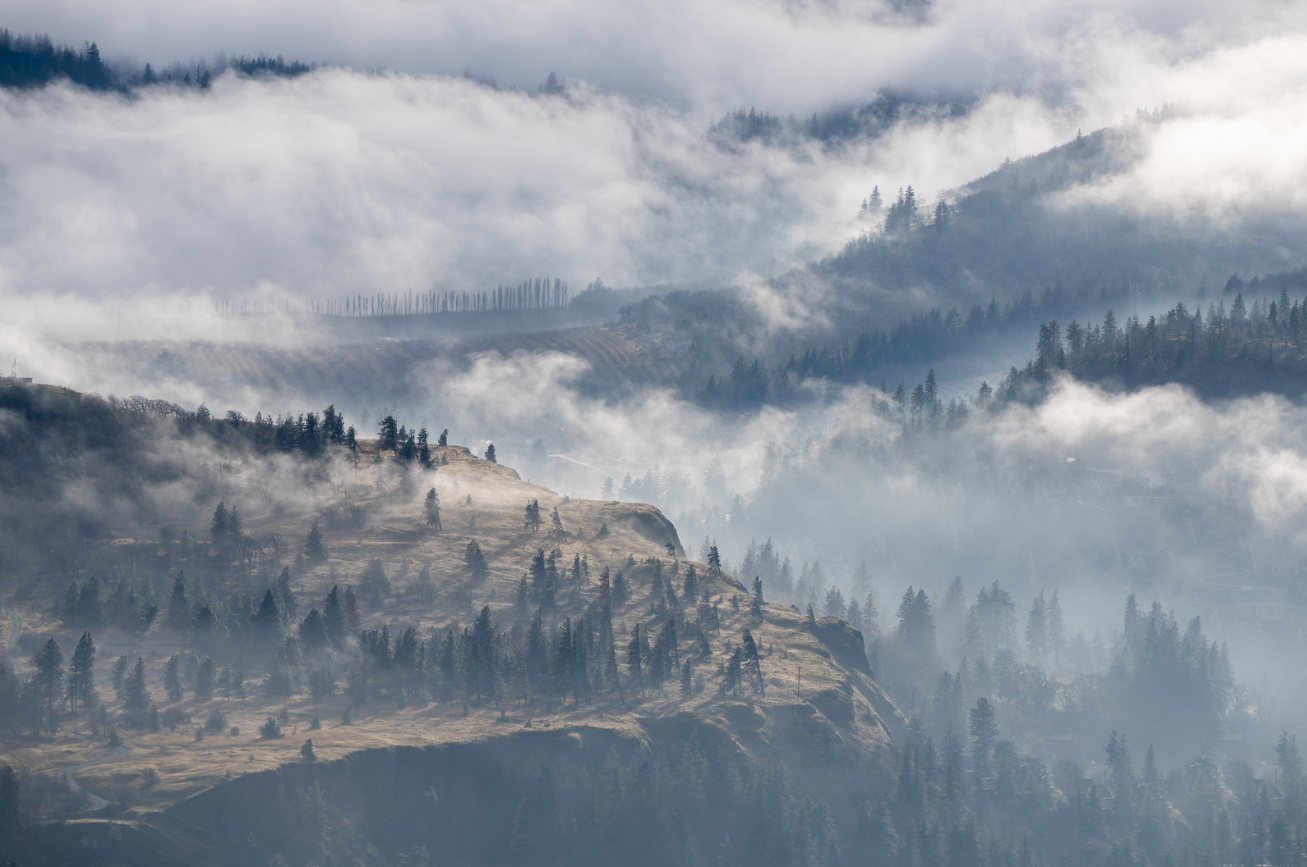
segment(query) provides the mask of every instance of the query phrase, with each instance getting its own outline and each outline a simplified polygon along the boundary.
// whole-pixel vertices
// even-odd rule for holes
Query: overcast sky
[[[536,275],[560,276],[578,289],[597,276],[617,286],[683,282],[745,283],[829,253],[862,228],[853,217],[874,183],[888,191],[912,183],[926,202],[1011,158],[1042,150],[1146,107],[1180,105],[1176,120],[1149,131],[1144,158],[1132,173],[1065,197],[1147,210],[1178,219],[1239,219],[1253,205],[1292,211],[1307,201],[1307,37],[1301,5],[1272,2],[944,2],[911,17],[877,3],[726,0],[719,2],[328,2],[232,0],[228,3],[13,1],[0,25],[72,43],[95,39],[108,57],[140,63],[263,53],[348,66],[293,81],[219,80],[209,93],[155,88],[131,100],[54,86],[38,93],[0,93],[0,294],[123,298],[165,294],[243,297],[487,287]],[[860,102],[886,87],[971,94],[979,99],[967,117],[907,120],[880,139],[836,150],[747,148],[727,154],[703,140],[709,121],[741,106],[801,115]],[[568,98],[535,99],[532,90],[552,70],[571,83]],[[460,77],[465,68],[521,90],[493,90]]]

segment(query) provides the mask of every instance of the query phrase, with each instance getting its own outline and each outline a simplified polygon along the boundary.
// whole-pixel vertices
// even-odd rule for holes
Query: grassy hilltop
[[[214,862],[240,861],[229,835],[272,809],[259,799],[298,801],[314,779],[343,774],[338,792],[356,789],[347,770],[377,751],[404,766],[433,750],[478,749],[489,767],[525,750],[531,756],[509,764],[529,782],[542,767],[599,769],[613,755],[636,764],[702,747],[715,765],[781,769],[800,792],[829,797],[847,781],[877,772],[892,731],[903,722],[869,670],[861,635],[833,617],[812,621],[789,607],[754,603],[751,591],[729,574],[687,559],[675,527],[648,505],[568,499],[522,481],[511,468],[477,458],[462,446],[430,447],[430,467],[400,460],[373,439],[308,457],[209,442],[215,420],[141,421],[83,398],[35,389],[25,397],[29,418],[69,434],[89,401],[125,451],[136,437],[161,438],[186,455],[174,478],[155,467],[158,496],[142,493],[132,522],[117,514],[73,557],[10,556],[8,636],[15,682],[33,672],[29,659],[54,638],[70,660],[82,632],[90,631],[97,649],[95,687],[104,712],[85,716],[66,710],[34,732],[21,720],[0,739],[0,761],[22,769],[47,794],[29,823],[68,818],[92,839],[121,840],[145,861],[183,852]],[[334,586],[358,607],[348,634],[319,647],[305,623],[323,610]],[[496,661],[492,686],[474,680],[470,655],[451,666],[445,650],[475,639],[475,620],[487,616]],[[128,679],[141,659],[148,709],[115,698],[111,668],[123,656]],[[241,550],[208,531],[216,501],[239,511]],[[728,683],[747,629],[757,646],[761,684],[745,664],[736,688]],[[75,488],[96,488],[77,476],[42,479],[64,492],[33,499],[56,510]],[[89,615],[70,600],[95,575],[104,611]],[[532,621],[549,644],[550,671],[531,673]],[[561,632],[591,655],[565,671],[558,659]],[[218,677],[213,697],[196,695],[192,657]],[[139,621],[110,613],[126,587],[138,597]],[[64,794],[56,774],[98,759],[108,760],[70,772],[87,795]],[[628,649],[637,628],[647,637],[638,676]],[[168,696],[167,667],[178,656],[181,699]],[[511,801],[502,832],[511,831],[519,783],[501,782]],[[535,560],[557,584],[543,591],[529,578]],[[426,504],[433,489],[439,498],[439,528],[431,524]],[[316,525],[325,550],[300,553]],[[612,652],[605,652],[604,599],[611,614]],[[670,622],[680,639],[672,653],[662,644]],[[538,503],[541,523],[533,530],[526,518],[529,503]],[[179,603],[177,574],[182,573],[187,611],[173,615]],[[405,633],[419,660],[400,660]],[[231,798],[272,784],[279,794]],[[109,472],[114,456],[99,454],[96,472]],[[279,719],[280,737],[266,737],[268,718]],[[268,624],[266,599],[276,599],[275,623]],[[449,768],[429,772],[436,790]],[[310,737],[314,761],[301,754]]]

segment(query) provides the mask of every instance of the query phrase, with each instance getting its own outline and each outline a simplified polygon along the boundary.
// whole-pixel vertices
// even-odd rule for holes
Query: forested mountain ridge
[[[87,41],[81,48],[65,45],[55,45],[48,36],[15,34],[0,28],[0,88],[33,89],[64,80],[91,90],[129,92],[138,88],[162,85],[208,88],[214,76],[232,68],[242,75],[294,77],[313,71],[313,66],[297,61],[286,62],[282,57],[221,57],[212,64],[203,62],[186,64],[172,63],[159,69],[149,63],[138,69],[123,69],[104,61],[97,42]]]
[[[0,32],[0,86],[28,88],[42,86],[61,77],[91,89],[102,90],[111,88],[115,80],[113,74],[101,59],[98,46],[94,43],[88,43],[80,50],[67,46],[55,46],[48,37],[15,35],[3,28]]]
[[[729,112],[711,124],[707,134],[708,139],[721,148],[734,149],[751,142],[759,142],[768,146],[794,147],[808,141],[817,141],[829,148],[837,148],[855,142],[877,138],[904,122],[962,116],[972,109],[977,101],[974,95],[938,93],[921,94],[891,90],[881,90],[870,100],[855,106],[816,113],[804,121],[792,115],[782,116],[752,108]]]
[[[1074,319],[1062,326],[1056,319],[1041,323],[1035,357],[1021,370],[1011,370],[1000,393],[1016,396],[1046,381],[1059,368],[1078,378],[1116,390],[1129,390],[1166,383],[1180,383],[1207,398],[1226,398],[1271,393],[1297,399],[1307,392],[1307,353],[1303,352],[1307,329],[1307,299],[1290,298],[1287,287],[1277,296],[1258,298],[1250,305],[1245,302],[1242,281],[1235,275],[1229,282],[1236,295],[1208,304],[1205,316],[1200,303],[1191,311],[1180,302],[1161,316],[1130,317],[1120,324],[1110,309],[1102,322],[1083,325]],[[1247,287],[1250,294],[1259,290],[1256,281]]]
[[[79,782],[110,804],[92,813],[113,821],[79,822],[77,833],[137,863],[164,862],[183,852],[199,863],[245,863],[252,834],[262,859],[380,847],[392,857],[416,846],[467,846],[489,857],[547,861],[553,825],[525,826],[542,766],[555,768],[559,798],[586,784],[575,774],[613,774],[634,809],[649,749],[693,750],[682,770],[659,766],[650,784],[681,787],[707,763],[724,777],[692,786],[700,793],[735,779],[726,800],[796,792],[826,799],[875,777],[901,719],[874,679],[860,634],[834,618],[813,619],[765,600],[763,587],[747,588],[709,562],[686,561],[675,528],[650,506],[562,498],[433,435],[384,420],[376,440],[360,440],[334,411],[248,420],[139,399],[111,402],[39,385],[0,389],[6,412],[1,463],[26,510],[41,516],[81,500],[94,531],[32,549],[19,533],[4,539],[11,645],[35,661],[0,671],[0,725],[5,761],[23,768],[24,827],[3,831],[26,863],[43,863],[77,843],[43,822],[86,808],[49,777],[59,768],[100,758],[124,741],[131,752],[77,773]],[[333,815],[358,795],[357,769],[379,763],[412,780],[394,761],[427,766],[414,797],[432,787],[449,806],[446,820],[400,833],[375,811],[361,828],[305,826],[303,799],[318,798]],[[450,787],[486,786],[448,764],[471,749],[502,794],[498,808],[480,817],[478,840],[454,843],[473,816]],[[689,811],[690,840],[666,826],[649,845],[716,849],[728,818],[696,822]],[[108,489],[124,474],[140,484],[133,511],[80,494],[90,464]],[[136,450],[186,458],[162,471],[128,461]],[[768,782],[762,767],[787,770],[784,784]],[[578,753],[545,748],[575,742]],[[611,833],[632,819],[614,815]]]

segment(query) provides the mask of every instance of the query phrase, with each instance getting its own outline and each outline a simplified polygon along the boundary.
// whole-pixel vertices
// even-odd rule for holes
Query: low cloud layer
[[[832,513],[841,510],[850,497],[877,496],[863,487],[864,473],[897,483],[885,490],[884,510],[904,509],[903,489],[939,493],[939,481],[922,477],[917,462],[868,456],[898,439],[900,432],[873,409],[884,398],[866,387],[849,387],[827,404],[791,411],[771,408],[746,420],[712,415],[661,390],[643,391],[619,402],[583,397],[573,386],[587,362],[560,353],[511,355],[483,354],[465,371],[431,371],[426,381],[432,399],[462,432],[476,432],[483,438],[544,439],[548,448],[569,447],[572,455],[588,463],[685,471],[691,479],[700,479],[713,461],[721,462],[731,490],[751,497],[767,464],[768,448],[821,481]],[[975,413],[962,430],[943,439],[950,457],[927,463],[963,467],[981,459],[1001,475],[1021,476],[1033,465],[1043,473],[1069,467],[1072,472],[1112,471],[1145,478],[1158,492],[1195,498],[1193,518],[1247,522],[1248,532],[1278,537],[1307,550],[1307,411],[1274,394],[1210,405],[1180,386],[1152,387],[1121,395],[1067,378],[1038,406],[1012,405],[995,414]],[[929,439],[918,448],[924,456],[936,448]],[[939,513],[931,524],[949,519]]]
[[[1001,97],[990,101],[971,118],[908,127],[888,141],[827,155],[817,148],[719,150],[684,114],[581,88],[566,100],[495,91],[461,78],[376,75],[330,70],[291,81],[256,81],[223,75],[208,93],[154,87],[133,100],[53,87],[40,92],[0,94],[0,132],[7,142],[0,216],[0,286],[21,294],[66,292],[97,297],[183,290],[226,297],[324,296],[431,289],[477,290],[543,273],[574,281],[574,292],[596,276],[617,284],[731,279],[743,269],[770,271],[828,252],[848,233],[860,199],[879,178],[933,178],[940,187],[960,183],[1001,159],[996,138],[983,132],[1001,126],[1036,148],[1056,141],[1057,131],[1026,104]]]
[[[1307,37],[1302,14],[1279,5],[1137,3],[937,4],[919,18],[876,4],[769,4],[607,7],[581,3],[464,8],[436,2],[306,8],[295,1],[207,8],[143,2],[102,7],[57,2],[13,6],[6,26],[76,42],[88,37],[140,59],[264,52],[414,73],[386,75],[331,69],[293,81],[251,81],[223,75],[208,94],[154,87],[131,99],[87,94],[62,87],[0,96],[0,292],[110,297],[176,293],[246,298],[484,288],[541,273],[562,277],[578,289],[597,275],[616,285],[749,281],[831,252],[860,229],[851,218],[874,183],[888,191],[912,183],[927,200],[995,167],[1004,157],[1035,152],[1144,107],[1176,105],[1173,115],[1149,128],[1147,153],[1127,175],[1068,192],[1064,202],[1109,205],[1172,219],[1245,217],[1297,208],[1307,196],[1302,96]],[[886,86],[980,95],[967,117],[906,119],[879,140],[834,149],[749,146],[727,153],[704,141],[708,121],[741,106],[800,114],[864,100]],[[468,67],[526,86],[554,68],[572,83],[568,98],[538,98],[449,76]]]

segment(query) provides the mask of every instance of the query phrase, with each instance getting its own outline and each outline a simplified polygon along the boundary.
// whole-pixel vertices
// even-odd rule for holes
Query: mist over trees
[[[220,56],[212,63],[172,63],[160,68],[147,63],[140,69],[130,70],[105,62],[95,41],[87,42],[80,48],[54,44],[48,36],[14,34],[7,29],[0,29],[0,87],[23,89],[38,88],[62,80],[96,91],[130,91],[140,88],[165,85],[207,89],[214,77],[229,69],[239,74],[253,77],[268,76],[294,78],[312,71],[314,66],[298,61],[286,61],[281,56],[233,57]]]
[[[1000,396],[1029,399],[1059,371],[1066,371],[1076,378],[1116,389],[1132,389],[1166,383],[1180,383],[1209,399],[1272,393],[1299,399],[1303,393],[1304,373],[1303,340],[1306,327],[1304,300],[1289,297],[1287,284],[1277,297],[1256,298],[1260,281],[1255,277],[1246,287],[1255,300],[1249,306],[1244,299],[1244,282],[1235,274],[1227,282],[1226,296],[1208,304],[1205,313],[1200,303],[1191,311],[1182,303],[1144,321],[1134,315],[1119,323],[1110,309],[1102,322],[1083,325],[1073,319],[1063,327],[1055,320],[1041,324],[1035,357],[1024,368],[1010,372],[999,391]]]
[[[258,280],[255,300],[219,288],[203,302],[214,339],[84,341],[62,356],[205,402],[89,395],[6,376],[0,388],[0,852],[28,863],[189,861],[220,864],[678,864],[906,867],[1276,867],[1307,864],[1307,777],[1296,737],[1307,709],[1300,687],[1307,595],[1303,533],[1307,303],[1299,214],[1207,223],[1160,216],[1133,197],[1098,195],[1142,164],[1152,134],[1188,111],[1165,105],[1014,161],[953,190],[925,191],[926,178],[871,177],[903,128],[941,128],[984,108],[984,93],[878,91],[872,100],[799,117],[752,109],[729,112],[670,157],[651,127],[617,126],[624,148],[647,148],[675,187],[711,186],[682,153],[715,167],[791,165],[816,190],[830,180],[819,160],[840,156],[846,223],[821,229],[834,245],[774,251],[777,267],[732,283],[611,287],[596,278],[574,296],[562,275],[506,284],[421,269],[274,297],[298,278]],[[261,55],[127,69],[103,59],[94,41],[75,49],[0,29],[0,88],[144,105],[183,87],[206,106],[219,75],[292,79],[318,67]],[[551,74],[523,100],[548,117],[608,94]],[[635,195],[646,161],[594,183],[597,191],[682,217],[673,189]],[[392,234],[382,245],[359,224],[354,255],[418,259],[440,239]],[[550,234],[530,188],[509,177],[510,216]],[[906,29],[928,25],[930,4],[897,1],[870,13]],[[584,137],[612,134],[601,115],[582,115],[564,150],[591,160]],[[785,192],[744,201],[761,237],[763,207],[793,207]],[[732,261],[731,238],[708,232],[705,258]],[[680,255],[656,236],[627,259]],[[494,274],[529,273],[501,243]],[[541,270],[564,275],[574,263],[549,248]],[[367,177],[355,189],[383,191],[387,176]]]
[[[90,41],[79,50],[69,46],[55,46],[47,36],[29,36],[14,34],[6,29],[0,29],[0,87],[27,88],[40,87],[61,78],[65,78],[79,85],[95,90],[108,90],[116,84],[114,75],[101,58],[98,46]]]
[[[711,124],[707,134],[709,140],[723,149],[735,149],[754,141],[773,147],[795,147],[814,140],[829,148],[837,148],[856,141],[874,140],[889,131],[895,124],[964,115],[975,105],[975,96],[968,94],[927,94],[883,89],[871,100],[860,105],[813,114],[804,121],[792,115],[780,116],[752,108],[729,112]]]

